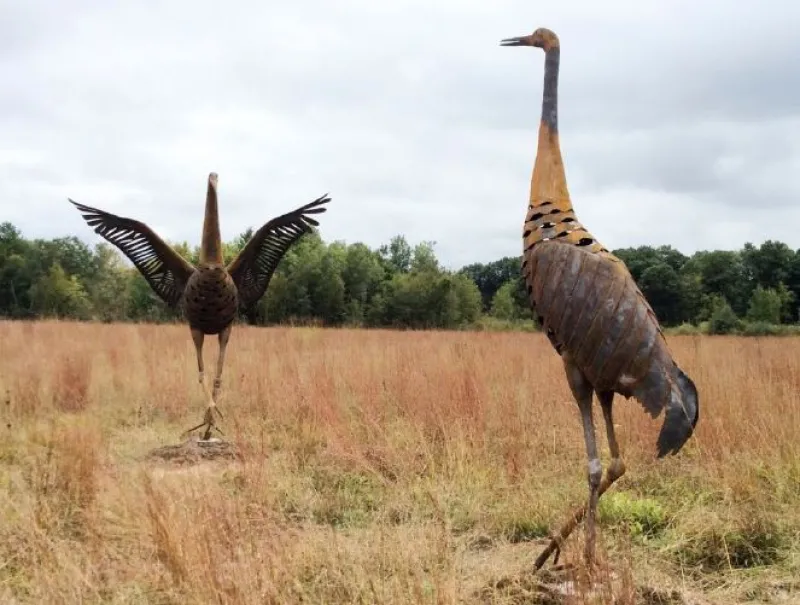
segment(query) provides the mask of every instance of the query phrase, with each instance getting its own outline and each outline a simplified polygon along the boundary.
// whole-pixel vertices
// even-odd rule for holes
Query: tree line
[[[362,243],[324,242],[317,233],[306,235],[283,257],[262,300],[242,320],[255,325],[298,324],[429,329],[488,328],[535,328],[520,270],[521,257],[507,257],[487,263],[474,263],[457,270],[444,269],[435,255],[433,242],[410,243],[400,234],[375,250]],[[625,248],[613,250],[627,265],[663,325],[688,329],[691,325],[712,333],[729,333],[797,323],[800,306],[800,252],[781,242],[769,240],[758,246],[749,243],[739,250],[699,251],[688,257],[670,246]],[[27,239],[12,223],[0,223],[0,316],[8,318],[64,318],[112,322],[133,321],[163,322],[180,320],[179,311],[170,310],[155,294],[137,270],[110,244],[103,242],[91,247],[74,236],[45,239]],[[252,235],[250,229],[223,245],[225,261],[231,260]],[[171,244],[190,262],[197,262],[199,249],[185,243]]]

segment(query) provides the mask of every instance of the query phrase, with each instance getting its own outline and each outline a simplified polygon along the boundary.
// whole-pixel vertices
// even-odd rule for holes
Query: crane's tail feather
[[[657,442],[658,458],[664,457],[667,453],[676,454],[693,433],[699,417],[699,402],[697,390],[694,383],[676,364],[675,366],[674,380],[661,431]]]

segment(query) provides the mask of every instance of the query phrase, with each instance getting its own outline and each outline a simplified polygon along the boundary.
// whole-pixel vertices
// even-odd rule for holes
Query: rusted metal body
[[[536,159],[532,173],[529,202],[523,228],[523,252],[522,269],[532,309],[555,350],[563,359],[567,380],[580,410],[588,460],[589,502],[575,513],[536,561],[537,569],[571,532],[582,517],[587,516],[586,558],[590,564],[594,561],[595,516],[598,497],[625,472],[613,425],[612,404],[615,393],[637,399],[653,418],[665,412],[657,447],[657,456],[677,453],[692,434],[699,416],[698,396],[694,383],[675,363],[656,317],[624,263],[605,248],[579,221],[570,199],[558,133],[558,80],[560,57],[560,41],[553,31],[541,27],[530,35],[501,41],[502,46],[533,46],[545,50],[545,64],[542,107]],[[592,395],[597,394],[603,413],[612,461],[604,478],[597,450],[592,413]]]
[[[190,327],[196,348],[200,381],[210,400],[203,424],[193,428],[208,427],[204,437],[208,439],[215,424],[213,418],[220,385],[225,352],[232,325],[239,310],[245,311],[251,308],[263,295],[279,262],[294,242],[319,223],[311,216],[327,211],[323,205],[331,200],[327,195],[267,222],[257,231],[233,260],[226,267],[223,262],[217,195],[217,174],[209,174],[199,263],[194,266],[167,244],[147,225],[134,219],[123,217],[72,201],[88,224],[100,235],[119,249],[135,266],[158,296],[170,307],[182,309]],[[204,383],[202,349],[205,335],[219,335],[220,348],[213,391],[209,393]]]
[[[667,412],[657,446],[659,456],[678,451],[691,434],[698,415],[696,400],[690,389],[684,392],[686,377],[674,362],[655,315],[624,264],[610,253],[571,241],[593,239],[586,231],[570,233],[567,237],[535,243],[524,253],[523,270],[534,312],[556,351],[569,356],[596,392],[609,391],[636,398],[654,419],[666,408]]]

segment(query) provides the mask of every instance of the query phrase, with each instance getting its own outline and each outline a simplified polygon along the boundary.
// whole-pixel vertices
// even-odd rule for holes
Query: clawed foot
[[[558,578],[560,582],[568,580],[573,581],[580,577],[590,581],[597,577],[597,573],[599,569],[598,563],[594,557],[589,557],[585,551],[583,554],[583,565],[567,561],[559,562],[561,554],[561,550],[555,537],[551,537],[551,542],[546,550],[540,556],[540,560],[536,561],[535,572],[548,581],[552,581]],[[546,552],[548,553],[546,557],[541,556]],[[552,562],[548,563],[552,554]]]
[[[547,569],[553,571],[560,571],[571,564],[567,564],[557,565],[561,554],[560,541],[556,535],[551,533],[550,536],[550,541],[547,547],[540,554],[535,563],[535,570],[541,569],[550,557],[552,554],[553,556],[552,566]]]
[[[547,546],[540,554],[535,563],[535,570],[541,570],[551,573],[559,573],[575,571],[576,567],[573,563],[567,562],[559,564],[559,559],[561,555],[561,546],[566,538],[556,534],[550,534],[550,541]],[[583,553],[584,567],[591,577],[597,567],[597,563],[594,550],[594,541],[591,537],[591,529],[587,533],[587,543]],[[545,567],[545,563],[550,559],[551,555],[553,556],[552,565]]]
[[[221,435],[225,435],[217,425],[214,417],[214,413],[218,414],[221,420],[224,417],[216,405],[212,403],[208,406],[204,415],[203,422],[196,426],[191,428],[184,432],[185,436],[200,428],[207,427],[202,437],[202,440],[206,441],[211,438],[212,429],[218,431]]]

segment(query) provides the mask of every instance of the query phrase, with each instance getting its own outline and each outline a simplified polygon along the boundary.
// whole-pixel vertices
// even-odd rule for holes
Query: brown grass
[[[0,392],[3,396],[0,455],[0,603],[536,603],[529,569],[547,531],[561,524],[571,507],[586,499],[585,458],[579,418],[556,355],[540,334],[234,328],[223,378],[223,431],[239,447],[243,459],[178,466],[150,462],[146,455],[155,447],[180,441],[180,432],[201,420],[204,405],[187,327],[0,322]],[[800,596],[800,429],[800,338],[756,339],[682,336],[669,339],[677,360],[698,385],[701,407],[699,430],[678,456],[656,461],[653,454],[660,421],[652,421],[635,401],[618,398],[615,415],[629,473],[601,500],[600,554],[618,576],[597,602],[619,603],[742,602],[787,602]],[[579,527],[563,556],[579,565],[583,534]],[[213,368],[218,348],[212,339],[206,347],[206,368]],[[607,454],[598,411],[600,443]]]

